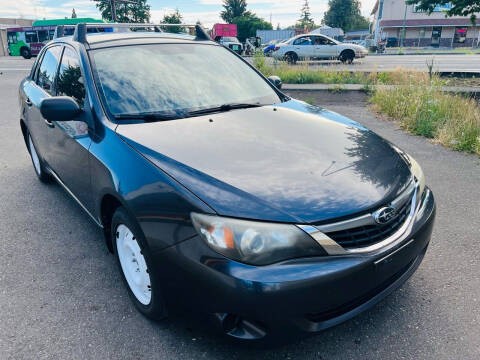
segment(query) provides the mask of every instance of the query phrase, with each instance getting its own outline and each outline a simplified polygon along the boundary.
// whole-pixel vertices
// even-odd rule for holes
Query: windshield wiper
[[[174,120],[184,118],[184,114],[172,113],[151,112],[149,113],[127,114],[122,114],[114,115],[114,118],[118,120],[143,120],[147,122],[162,121]]]
[[[213,113],[218,112],[225,112],[230,111],[236,109],[241,109],[254,108],[264,106],[260,104],[246,103],[232,103],[230,104],[226,104],[216,107],[209,108],[192,111],[188,112],[187,115],[190,116],[200,115]]]

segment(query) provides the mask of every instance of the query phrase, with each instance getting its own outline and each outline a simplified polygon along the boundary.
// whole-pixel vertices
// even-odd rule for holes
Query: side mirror
[[[82,111],[76,101],[70,97],[64,96],[60,96],[56,97],[52,97],[43,99],[40,104],[40,111],[42,115],[46,120],[51,121],[70,121],[75,119]]]
[[[276,76],[272,76],[268,77],[268,79],[277,89],[281,89],[283,83],[280,77]]]

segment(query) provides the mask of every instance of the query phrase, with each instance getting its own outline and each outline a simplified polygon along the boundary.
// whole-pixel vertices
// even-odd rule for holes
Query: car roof
[[[189,43],[199,43],[197,42],[216,44],[213,40],[197,40],[195,36],[184,34],[179,34],[163,32],[142,32],[138,31],[136,32],[112,32],[92,33],[88,33],[86,38],[87,40],[87,47],[92,49],[101,47],[114,46],[131,45],[137,43],[176,43],[180,42]],[[52,42],[77,42],[73,40],[73,36],[67,36],[53,39]]]

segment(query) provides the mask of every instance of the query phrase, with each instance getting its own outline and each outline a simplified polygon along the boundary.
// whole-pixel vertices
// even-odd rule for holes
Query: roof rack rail
[[[64,25],[60,25],[56,26],[53,38],[59,38],[64,36]]]
[[[165,32],[160,28],[165,27],[179,27],[186,28],[195,29],[196,35],[196,40],[211,40],[210,36],[207,33],[201,26],[197,24],[193,25],[189,24],[157,24],[135,23],[80,23],[75,26],[75,30],[73,36],[73,40],[82,43],[87,43],[87,28],[112,28],[123,29],[127,30],[133,28],[153,28],[155,32]]]

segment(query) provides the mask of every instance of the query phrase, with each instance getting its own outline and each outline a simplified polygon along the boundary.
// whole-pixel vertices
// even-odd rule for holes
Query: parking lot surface
[[[26,71],[0,69],[0,109],[2,130],[0,138],[0,359],[230,359],[480,359],[480,158],[455,152],[399,130],[395,124],[377,119],[360,100],[354,101],[339,93],[338,98],[324,101],[313,93],[291,93],[296,97],[312,98],[316,103],[348,116],[368,126],[413,155],[423,167],[428,183],[435,193],[438,207],[437,218],[431,245],[422,265],[408,282],[378,305],[350,321],[312,337],[267,349],[260,349],[232,342],[217,335],[205,324],[181,314],[160,323],[153,323],[140,315],[129,300],[112,255],[108,253],[100,231],[65,192],[57,184],[44,185],[37,180],[20,131],[17,97],[19,83]],[[24,66],[22,60],[10,61],[10,67]]]

